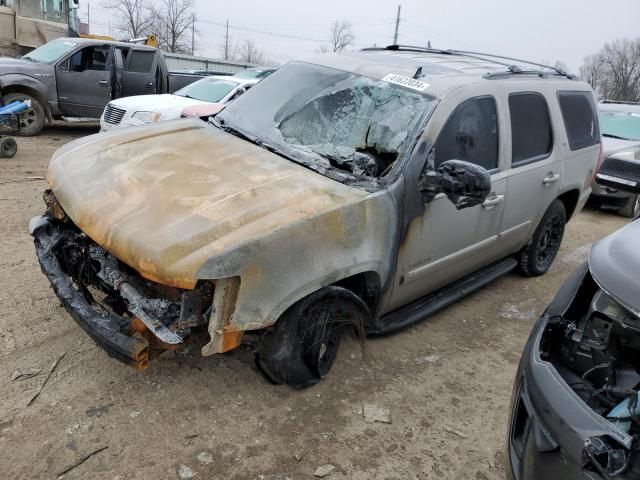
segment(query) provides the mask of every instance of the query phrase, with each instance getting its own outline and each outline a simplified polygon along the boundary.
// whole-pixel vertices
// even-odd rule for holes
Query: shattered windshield
[[[385,175],[397,159],[412,143],[422,119],[435,105],[435,98],[398,85],[316,65],[296,62],[287,65],[276,72],[256,89],[245,95],[224,110],[216,119],[218,124],[241,132],[248,137],[252,137],[263,145],[321,172],[329,168],[338,169],[357,177],[380,177]]]

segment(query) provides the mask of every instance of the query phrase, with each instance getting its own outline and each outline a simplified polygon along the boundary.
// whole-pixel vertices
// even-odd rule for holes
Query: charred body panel
[[[637,292],[639,288],[638,276],[614,275],[637,265],[638,255],[625,249],[640,232],[640,224],[635,223],[596,244],[590,254],[589,264],[585,264],[569,278],[545,313],[536,324],[522,357],[515,383],[508,440],[509,473],[517,480],[544,478],[555,479],[625,479],[640,478],[640,460],[637,456],[636,444],[640,428],[637,404],[640,385],[640,321],[637,298],[629,298],[630,288]],[[620,250],[620,256],[612,255],[613,247]]]

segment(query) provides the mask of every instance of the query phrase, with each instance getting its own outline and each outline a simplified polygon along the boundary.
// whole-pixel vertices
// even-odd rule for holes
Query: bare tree
[[[116,16],[117,28],[121,33],[129,38],[136,38],[151,33],[154,20],[153,13],[148,0],[104,0],[102,6],[115,12]]]
[[[262,65],[265,61],[265,55],[257,46],[252,40],[245,40],[237,49],[236,59],[241,62],[253,64],[258,64]]]
[[[160,47],[172,53],[190,53],[192,42],[192,32],[194,9],[194,0],[160,0],[153,10],[154,14],[154,28],[158,37]]]
[[[580,72],[581,78],[591,84],[601,98],[622,101],[640,101],[640,38],[632,40],[628,39],[621,39],[605,44],[599,52],[586,58]]]
[[[335,20],[331,25],[330,36],[331,47],[333,52],[340,52],[353,43],[355,37],[352,31],[352,23],[346,20],[339,21]]]

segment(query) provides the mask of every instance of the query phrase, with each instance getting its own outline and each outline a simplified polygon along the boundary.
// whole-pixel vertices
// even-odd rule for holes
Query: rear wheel
[[[42,104],[37,99],[30,95],[22,93],[9,93],[3,97],[4,104],[8,104],[15,101],[31,100],[31,107],[25,111],[19,114],[19,118],[20,128],[16,135],[25,136],[33,136],[41,132],[45,124],[46,118],[46,113]]]
[[[283,314],[274,327],[265,333],[262,344],[256,355],[256,363],[260,371],[274,384],[284,384],[300,389],[309,387],[317,383],[328,374],[335,360],[344,333],[352,326],[361,327],[367,319],[368,311],[366,304],[349,290],[339,287],[325,287],[296,303]]]
[[[618,214],[627,218],[633,218],[637,216],[640,212],[640,195],[631,195],[628,200],[624,207],[620,208],[617,212]]]
[[[17,144],[14,138],[6,137],[1,139],[0,140],[0,158],[12,158],[17,152]]]
[[[559,250],[564,233],[566,222],[566,210],[563,203],[559,200],[555,200],[545,213],[529,243],[523,249],[519,255],[519,268],[522,274],[526,276],[538,276],[546,273],[552,264]]]

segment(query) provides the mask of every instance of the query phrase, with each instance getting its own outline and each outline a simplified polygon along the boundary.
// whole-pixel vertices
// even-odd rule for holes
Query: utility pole
[[[225,43],[224,54],[224,59],[228,61],[229,53],[229,21],[227,18],[226,25]]]
[[[90,21],[90,4],[91,3],[87,2],[87,31],[90,35],[91,34]]]
[[[192,13],[192,44],[191,55],[194,55],[195,47],[195,13]]]
[[[398,44],[398,40],[399,28],[401,9],[401,5],[398,5],[396,22],[395,24],[395,28],[393,44]]]

